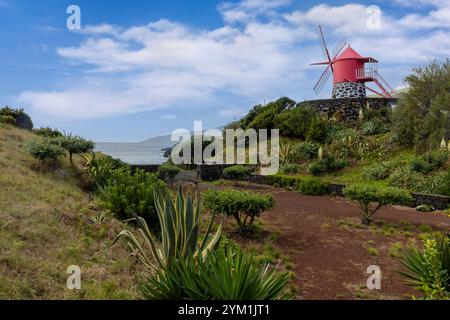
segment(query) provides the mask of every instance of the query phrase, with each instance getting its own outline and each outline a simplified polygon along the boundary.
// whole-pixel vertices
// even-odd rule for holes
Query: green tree
[[[316,116],[316,112],[308,106],[298,106],[298,107],[285,111],[281,113],[277,113],[275,120],[275,128],[279,129],[282,136],[301,139],[302,140],[306,140],[308,131],[311,123]]]
[[[393,113],[393,128],[401,143],[406,146],[415,147],[419,151],[427,150],[438,147],[442,137],[449,139],[450,113],[450,59],[443,62],[433,61],[428,65],[415,69],[413,73],[404,80],[409,88],[407,93],[401,98],[398,106]]]
[[[405,204],[412,201],[412,196],[406,191],[391,187],[384,188],[368,185],[353,185],[344,189],[344,195],[351,200],[356,201],[360,204],[362,211],[362,223],[369,226],[373,221],[373,217],[383,206]]]
[[[70,134],[65,134],[64,136],[60,138],[60,143],[62,148],[63,148],[69,152],[69,155],[70,163],[73,164],[73,154],[77,154],[86,153],[91,151],[95,148],[95,144],[91,141],[83,138],[82,137]]]
[[[268,129],[268,130],[277,128],[275,118],[281,113],[286,110],[287,110],[295,105],[295,101],[292,100],[286,97],[284,97],[270,103],[263,107],[258,109],[258,113],[245,129],[251,128],[256,130],[261,129]]]

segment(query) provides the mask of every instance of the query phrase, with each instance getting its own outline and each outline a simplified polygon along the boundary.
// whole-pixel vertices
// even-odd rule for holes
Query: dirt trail
[[[360,223],[360,209],[358,205],[341,198],[312,197],[268,187],[249,186],[245,189],[274,193],[277,205],[273,210],[263,214],[264,229],[280,233],[276,244],[294,263],[297,276],[297,284],[301,291],[298,299],[403,299],[419,294],[403,283],[404,279],[392,270],[400,267],[396,258],[392,256],[393,244],[400,243],[405,247],[409,241],[418,240],[420,226],[427,225],[439,230],[450,230],[450,218],[441,214],[419,213],[413,209],[400,207],[390,207],[381,209],[375,219],[384,223],[373,227],[363,227]],[[378,265],[383,273],[382,290],[368,290],[365,285],[369,275],[365,272],[370,265]],[[378,255],[369,252],[371,248],[377,249]],[[209,189],[211,185],[204,185],[201,189]]]

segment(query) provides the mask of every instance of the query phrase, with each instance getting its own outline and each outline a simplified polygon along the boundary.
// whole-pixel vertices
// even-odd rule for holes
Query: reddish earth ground
[[[421,297],[419,292],[404,284],[404,279],[393,270],[401,267],[393,253],[393,244],[400,243],[405,247],[412,242],[420,243],[420,237],[423,232],[433,230],[450,230],[450,218],[442,214],[420,213],[413,209],[401,207],[389,207],[381,209],[376,215],[377,223],[369,228],[360,224],[360,209],[358,205],[341,198],[316,197],[304,196],[300,194],[263,186],[249,185],[244,189],[253,189],[262,192],[271,192],[276,200],[276,207],[262,216],[262,228],[269,234],[277,234],[275,241],[276,248],[289,257],[293,264],[299,291],[298,299],[308,300],[325,299],[409,299],[413,295]],[[365,272],[370,265],[380,266],[382,273],[382,290],[367,290],[366,285],[367,279],[370,275]],[[233,234],[229,225],[227,229],[234,239],[245,245],[264,241],[264,239],[253,240],[243,239]],[[202,185],[200,189],[216,188],[210,185]],[[373,254],[373,249],[378,252]]]

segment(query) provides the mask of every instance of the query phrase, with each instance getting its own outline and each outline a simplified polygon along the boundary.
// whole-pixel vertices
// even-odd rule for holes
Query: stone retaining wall
[[[386,98],[343,98],[341,99],[337,99],[315,100],[307,101],[297,104],[297,107],[309,105],[320,113],[324,114],[328,117],[335,117],[339,120],[349,122],[357,120],[359,118],[360,110],[363,109],[369,108],[373,110],[378,110],[386,108],[390,109],[397,104],[397,99],[393,98],[392,99]]]

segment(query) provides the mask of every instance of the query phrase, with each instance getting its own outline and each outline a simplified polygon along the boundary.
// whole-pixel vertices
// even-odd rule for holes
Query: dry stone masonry
[[[359,83],[349,82],[344,82],[340,83],[336,83],[333,88],[333,99],[352,98],[366,98],[366,89],[363,85]]]

